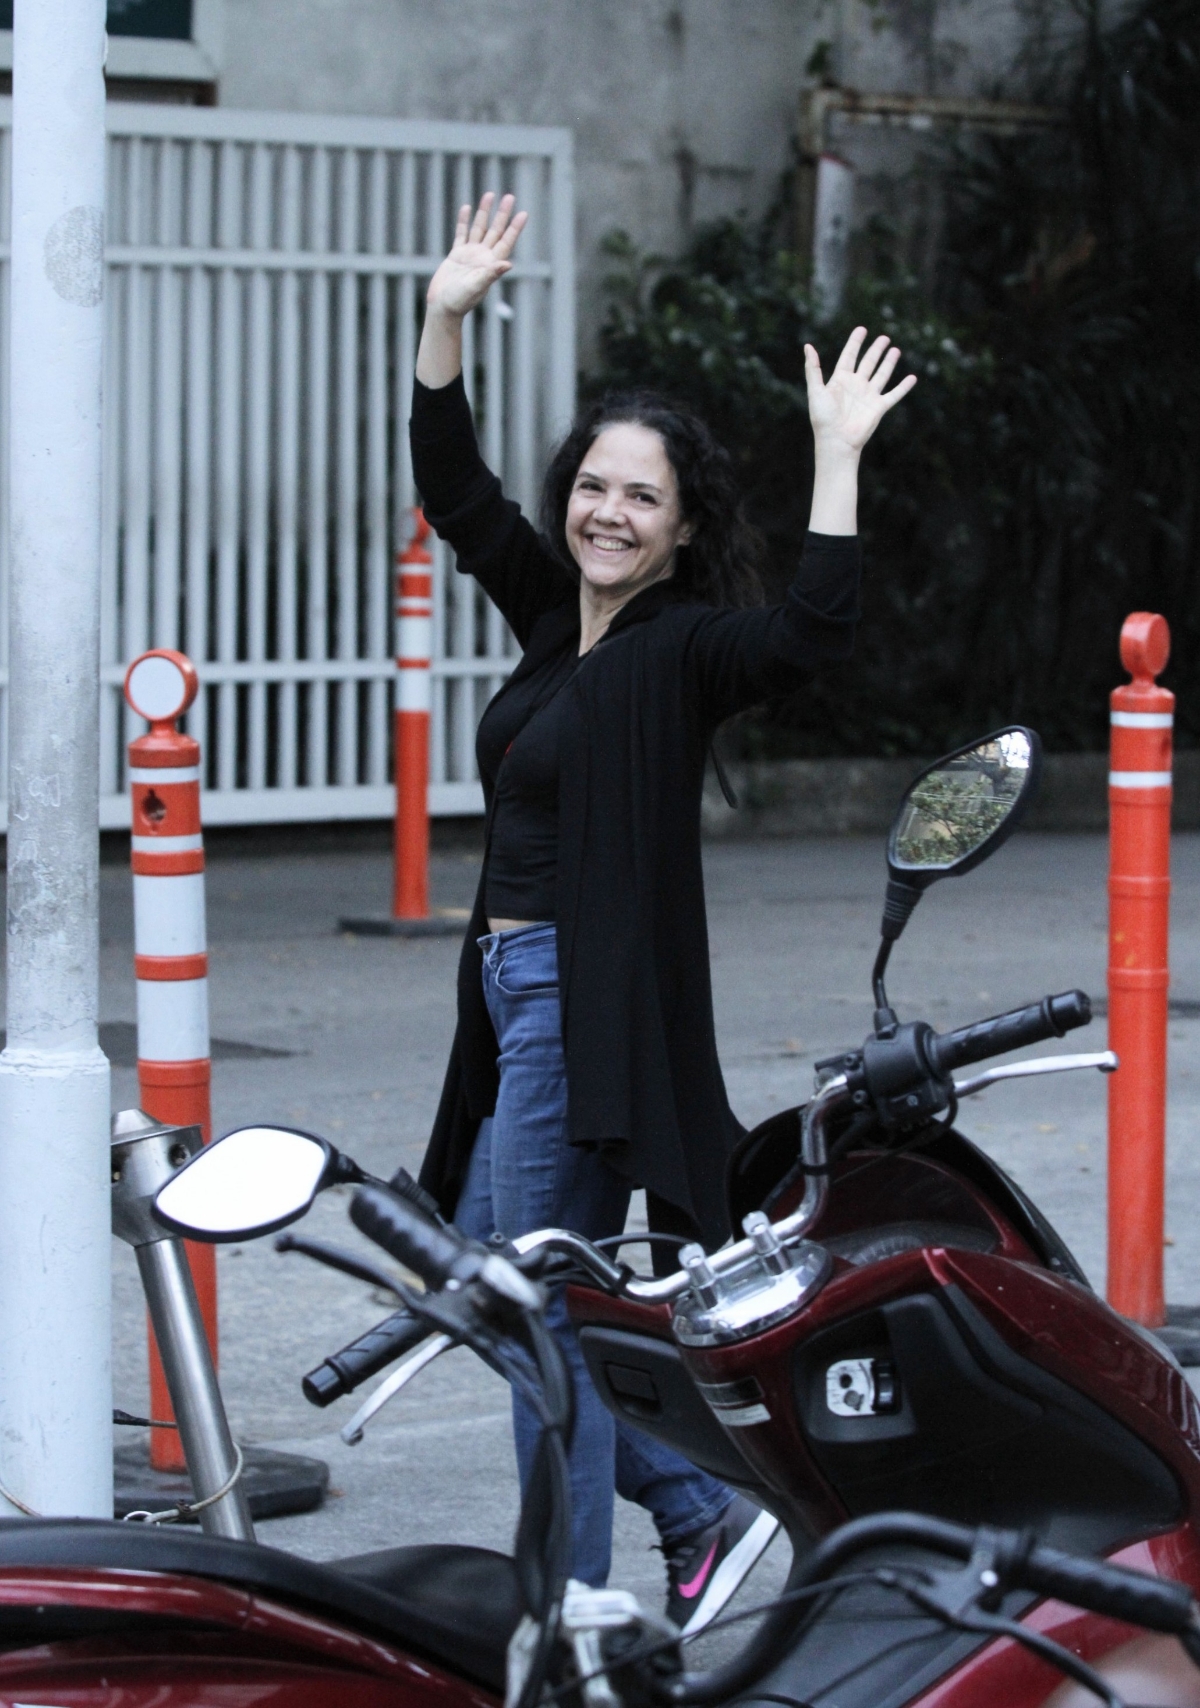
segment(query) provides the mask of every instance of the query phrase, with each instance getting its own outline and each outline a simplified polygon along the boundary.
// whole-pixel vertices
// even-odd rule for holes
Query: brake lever
[[[341,1248],[301,1236],[286,1233],[278,1236],[274,1243],[275,1252],[285,1254],[294,1251],[354,1278],[389,1291],[407,1303],[407,1295],[397,1280],[380,1267]]]
[[[447,1350],[460,1343],[449,1334],[439,1333],[430,1337],[380,1383],[340,1432],[341,1439],[348,1445],[358,1444],[362,1439],[366,1423],[393,1397],[429,1364]]]
[[[1091,1068],[1107,1073],[1115,1072],[1120,1064],[1118,1056],[1110,1050],[1101,1052],[1043,1057],[997,1066],[967,1080],[953,1082],[955,1095],[959,1098],[975,1094],[992,1084],[1006,1080]]]

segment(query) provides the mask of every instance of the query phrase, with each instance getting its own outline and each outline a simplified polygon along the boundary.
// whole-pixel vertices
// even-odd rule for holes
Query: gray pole
[[[11,532],[7,1046],[0,1058],[0,1485],[37,1513],[112,1516],[112,1463],[110,1352],[109,1071],[97,1042],[98,948],[98,661],[100,549],[105,0],[16,0],[14,24],[11,339]]]
[[[134,1247],[195,1498],[213,1501],[199,1512],[201,1527],[211,1534],[252,1542],[255,1538],[246,1491],[235,1475],[238,1463],[184,1245],[156,1221],[151,1210],[155,1197],[186,1158],[199,1152],[202,1142],[200,1126],[168,1127],[139,1110],[128,1110],[112,1118],[112,1218],[114,1234]]]

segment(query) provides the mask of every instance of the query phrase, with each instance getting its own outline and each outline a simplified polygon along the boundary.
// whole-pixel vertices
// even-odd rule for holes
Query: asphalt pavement
[[[208,880],[215,1130],[259,1120],[294,1123],[326,1135],[377,1173],[419,1165],[453,1029],[456,940],[385,940],[339,932],[340,917],[387,908],[390,860],[384,851],[289,851],[282,831],[268,853],[211,849]],[[355,1401],[316,1412],[301,1397],[299,1376],[391,1308],[386,1296],[292,1256],[276,1255],[269,1240],[220,1248],[221,1378],[236,1437],[324,1456],[331,1468],[332,1494],[318,1513],[264,1523],[262,1539],[319,1558],[409,1542],[454,1540],[508,1548],[517,1511],[506,1388],[463,1350],[443,1358],[387,1408],[355,1449],[337,1437]],[[718,1039],[733,1107],[747,1125],[805,1098],[816,1059],[862,1040],[871,1020],[870,973],[885,879],[880,839],[840,839],[710,844],[706,864]],[[1027,834],[1015,837],[986,867],[929,891],[894,954],[889,993],[902,1018],[925,1017],[939,1030],[1075,985],[1104,992],[1106,845],[1101,837]],[[1057,1225],[1098,1288],[1104,1283],[1105,1099],[1102,1077],[1089,1072],[994,1088],[963,1106],[959,1124],[1015,1175]],[[1170,1300],[1200,1304],[1200,1250],[1191,1219],[1200,1196],[1200,1148],[1196,1144],[1200,1000],[1192,1017],[1170,1023],[1169,1189],[1166,1265]],[[129,876],[120,864],[102,869],[102,1017],[111,1051],[131,1061],[135,1009]],[[147,1404],[143,1307],[131,1253],[115,1245],[115,1403],[139,1415]],[[1173,996],[1200,999],[1200,836],[1180,835],[1174,843]],[[646,1515],[619,1502],[613,1582],[658,1601],[663,1571]],[[479,855],[467,846],[434,857],[434,903],[465,907],[474,892]],[[353,1243],[342,1191],[319,1200],[305,1231]],[[786,1569],[786,1546],[778,1542],[751,1583],[764,1594]],[[130,1065],[113,1067],[114,1109],[137,1102],[136,1076]],[[1104,1019],[1056,1048],[1103,1048]]]

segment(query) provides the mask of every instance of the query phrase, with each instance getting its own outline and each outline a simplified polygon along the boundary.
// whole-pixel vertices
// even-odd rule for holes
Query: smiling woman
[[[545,480],[541,522],[566,566],[579,569],[584,650],[625,598],[656,580],[671,577],[675,589],[717,606],[747,607],[762,604],[760,536],[745,522],[741,495],[728,454],[696,414],[651,392],[612,393],[587,410],[554,455]],[[624,563],[630,574],[615,578],[605,573],[606,559],[595,554],[619,552],[622,539],[628,542]]]
[[[464,1232],[481,1239],[558,1225],[595,1239],[622,1234],[632,1186],[645,1186],[655,1233],[719,1244],[729,1235],[724,1163],[741,1130],[726,1100],[714,1035],[700,847],[700,805],[706,757],[716,727],[731,714],[770,695],[801,687],[823,663],[849,656],[858,615],[857,470],[862,445],[914,379],[885,390],[900,352],[856,329],[826,384],[815,349],[805,350],[817,465],[810,528],[798,574],[783,603],[764,607],[758,579],[758,540],[745,521],[731,459],[698,417],[665,398],[640,391],[607,397],[584,413],[550,463],[544,488],[540,537],[480,459],[461,374],[463,319],[506,272],[526,215],[490,196],[460,211],[454,246],[430,282],[411,421],[414,470],[428,519],[503,612],[525,654],[480,721],[476,746],[488,815],[482,880],[460,961],[457,1036],[421,1181]],[[608,1574],[614,1489],[651,1510],[668,1564],[668,1615],[688,1631],[709,1622],[754,1564],[776,1529],[775,1519],[605,1410],[592,1386],[560,1296],[546,1310],[576,1379],[577,1417],[570,1455],[575,1578],[599,1587]],[[514,1393],[514,1425],[522,1483],[528,1482],[540,1434],[532,1412]]]
[[[637,423],[618,421],[598,432],[575,476],[567,508],[565,533],[569,552],[580,568],[583,599],[581,651],[588,651],[607,627],[614,597],[625,599],[674,572],[677,548],[689,542],[693,529],[684,519],[677,481],[658,432]]]

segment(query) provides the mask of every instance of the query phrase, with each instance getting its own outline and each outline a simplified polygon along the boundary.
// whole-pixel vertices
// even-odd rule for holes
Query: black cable
[[[689,1634],[682,1634],[678,1640],[682,1643],[691,1643],[720,1629],[766,1614],[779,1606],[816,1599],[828,1592],[842,1593],[846,1589],[867,1583],[877,1582],[878,1567],[857,1573],[843,1575],[818,1584],[804,1586],[796,1590],[780,1592],[777,1596],[712,1621],[698,1630]]]
[[[651,1244],[657,1243],[671,1246],[678,1249],[695,1242],[688,1237],[664,1232],[648,1232],[610,1236],[592,1241],[593,1245],[602,1250],[611,1248],[618,1249],[622,1246],[630,1243]]]
[[[516,1708],[532,1708],[541,1701],[548,1669],[558,1637],[562,1601],[570,1571],[572,1544],[570,1476],[567,1451],[574,1420],[574,1399],[572,1383],[561,1348],[539,1312],[522,1314],[542,1389],[541,1413],[547,1421],[541,1434],[527,1493],[523,1501],[515,1548],[516,1565],[527,1604],[540,1627],[530,1666]]]
[[[1055,1666],[1096,1695],[1109,1708],[1126,1708],[1124,1701],[1099,1673],[1064,1646],[1018,1622],[980,1613],[978,1624],[967,1624],[962,1628],[980,1630],[998,1635],[1005,1635]]]
[[[1006,1636],[1053,1665],[1097,1696],[1109,1708],[1126,1708],[1124,1701],[1101,1675],[1075,1654],[1043,1634],[1012,1620],[973,1607],[956,1615],[930,1599],[919,1584],[905,1583],[898,1574],[894,1574],[895,1587],[921,1609],[964,1631]]]
[[[952,1098],[950,1119],[939,1122],[928,1121],[898,1144],[880,1146],[873,1150],[863,1162],[841,1175],[836,1183],[839,1188],[886,1159],[907,1154],[920,1149],[924,1145],[932,1142],[950,1128],[957,1117],[957,1100]]]
[[[530,1312],[525,1322],[530,1336],[532,1350],[547,1393],[548,1405],[556,1426],[561,1429],[568,1442],[573,1432],[575,1415],[575,1398],[573,1384],[559,1343],[539,1313]]]
[[[780,1601],[818,1600],[826,1596],[834,1598],[849,1588],[876,1581],[876,1572],[869,1571],[850,1574],[789,1592],[754,1606],[714,1620],[696,1632],[668,1637],[655,1636],[623,1653],[618,1664],[624,1668],[673,1649],[681,1644],[697,1640],[771,1610]],[[572,1680],[544,1693],[541,1701],[549,1703],[560,1700],[594,1678],[603,1676],[610,1668],[606,1667]]]
[[[792,1563],[788,1590],[826,1581],[864,1550],[901,1544],[968,1562],[981,1541],[992,1534],[918,1513],[894,1512],[873,1514],[850,1520],[817,1543],[803,1559]],[[789,1652],[807,1616],[782,1602],[769,1612],[742,1651],[726,1662],[704,1672],[683,1675],[668,1688],[667,1695],[676,1703],[720,1705],[753,1685]],[[945,1607],[933,1580],[922,1591],[936,1617],[960,1617],[959,1606]],[[1086,1595],[1067,1597],[1086,1606],[1093,1605]],[[973,1609],[975,1596],[964,1599],[962,1606]],[[891,1580],[900,1582],[894,1571]]]
[[[965,1631],[988,1635],[1004,1635],[1029,1649],[1098,1696],[1110,1708],[1127,1708],[1125,1703],[1097,1672],[1075,1655],[1052,1640],[1016,1621],[974,1610],[957,1616],[937,1603],[926,1600],[918,1584],[905,1582],[893,1568],[875,1568],[784,1592],[768,1601],[716,1620],[689,1636],[651,1639],[624,1654],[619,1662],[623,1668],[650,1659],[677,1646],[764,1614],[784,1604],[835,1598],[851,1588],[870,1582],[908,1598],[924,1616]],[[840,1686],[860,1672],[912,1644],[926,1640],[924,1633],[902,1638],[827,1682],[823,1689]],[[610,1669],[605,1667],[545,1693],[543,1701],[555,1702]],[[756,1692],[764,1700],[777,1701],[789,1708],[807,1708],[793,1699]],[[690,1699],[682,1693],[673,1699],[684,1704]],[[821,1617],[824,1611],[818,1608],[814,1616]]]
[[[822,1164],[810,1164],[798,1157],[763,1200],[761,1208],[766,1214],[773,1214],[782,1198],[801,1181],[811,1176],[824,1177],[831,1176],[834,1165],[841,1155],[879,1124],[874,1110],[869,1108],[856,1111],[838,1137],[828,1146],[826,1162]],[[853,1177],[847,1174],[842,1180]]]

